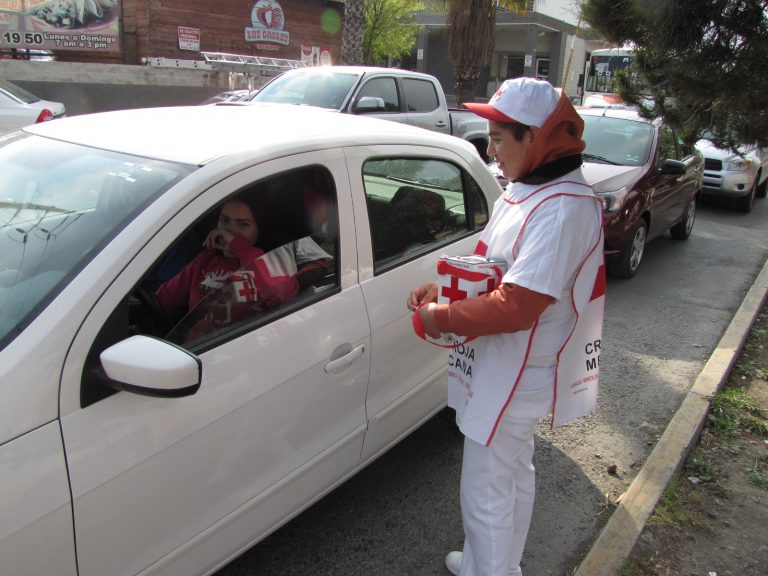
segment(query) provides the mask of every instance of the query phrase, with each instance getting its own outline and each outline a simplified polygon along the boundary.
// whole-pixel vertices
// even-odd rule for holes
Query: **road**
[[[608,279],[599,406],[595,414],[553,432],[544,421],[537,431],[536,465],[538,472],[537,504],[522,567],[527,576],[569,575],[611,514],[613,501],[627,488],[714,348],[768,256],[768,199],[759,199],[750,215],[741,214],[712,199],[701,203],[692,236],[685,243],[663,236],[649,243],[639,275],[630,280]],[[447,550],[459,549],[463,540],[458,498],[462,437],[444,414],[434,418],[375,463],[220,571],[216,576],[365,576],[448,575],[442,561]],[[610,464],[616,465],[615,475],[606,471]]]

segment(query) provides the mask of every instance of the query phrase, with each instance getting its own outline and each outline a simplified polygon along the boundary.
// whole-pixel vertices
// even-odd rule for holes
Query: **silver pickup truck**
[[[334,110],[344,113],[370,116],[413,125],[430,130],[449,134],[465,139],[473,144],[482,158],[487,161],[487,121],[465,109],[449,109],[444,92],[438,80],[434,76],[400,69],[357,66],[331,66],[294,69],[276,77],[254,94],[250,101],[257,102],[276,102],[315,106]]]

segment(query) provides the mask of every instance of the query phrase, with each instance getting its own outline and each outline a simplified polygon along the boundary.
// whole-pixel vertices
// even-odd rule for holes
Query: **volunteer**
[[[569,418],[588,412],[577,405],[583,397],[564,388],[596,387],[598,358],[564,362],[573,349],[599,350],[604,287],[601,204],[581,175],[583,122],[567,98],[548,83],[525,77],[506,81],[487,104],[469,103],[464,106],[488,120],[489,151],[510,183],[496,205],[474,253],[506,261],[507,269],[500,285],[488,294],[446,304],[437,304],[438,284],[427,284],[410,293],[407,306],[418,314],[426,333],[435,339],[446,333],[477,337],[461,347],[462,369],[449,368],[448,404],[457,411],[457,423],[465,437],[460,492],[465,539],[462,552],[449,552],[445,562],[450,572],[463,576],[521,576],[521,559],[533,509],[536,474],[532,463],[535,425],[542,416],[561,411]],[[584,347],[585,333],[598,344]]]

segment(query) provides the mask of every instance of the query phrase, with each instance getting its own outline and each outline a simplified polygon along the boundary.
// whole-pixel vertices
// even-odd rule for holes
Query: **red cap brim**
[[[482,118],[499,122],[512,123],[518,123],[516,120],[507,116],[488,103],[471,103],[463,103],[461,104]]]

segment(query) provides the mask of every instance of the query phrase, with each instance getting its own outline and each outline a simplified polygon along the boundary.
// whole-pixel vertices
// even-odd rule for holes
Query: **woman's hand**
[[[436,302],[438,294],[438,284],[435,282],[425,284],[414,290],[410,294],[407,301],[407,306],[409,310],[414,311],[421,306],[427,304]]]
[[[203,244],[206,248],[216,249],[224,251],[228,251],[229,244],[235,236],[231,231],[223,228],[217,228],[209,232]]]

